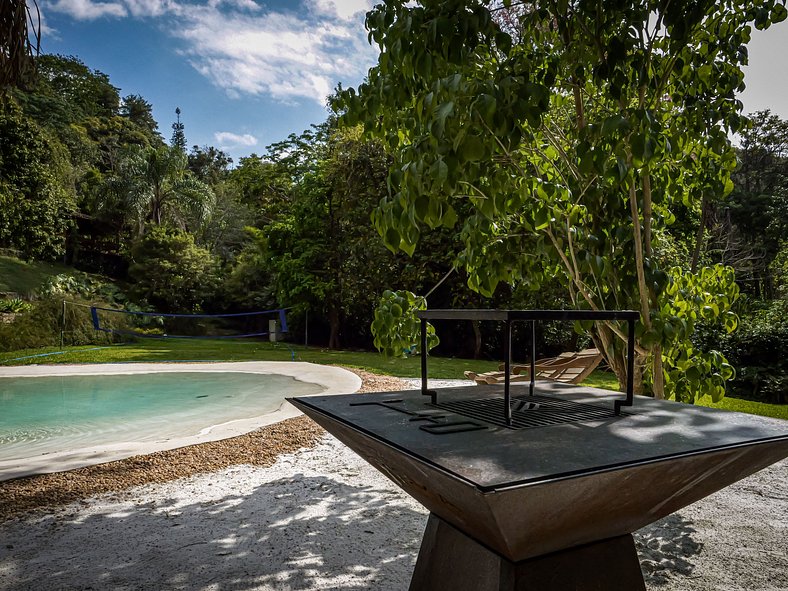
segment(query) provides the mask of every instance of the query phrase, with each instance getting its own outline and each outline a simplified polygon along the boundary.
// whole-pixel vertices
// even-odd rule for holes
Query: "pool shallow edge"
[[[240,373],[275,374],[292,377],[300,381],[316,384],[324,388],[322,395],[343,394],[355,392],[361,387],[361,379],[353,373],[339,367],[300,362],[260,362],[178,363],[91,364],[71,365],[35,365],[0,368],[0,379],[7,377],[35,377],[85,375],[129,375],[155,373],[199,372],[214,373],[229,372]],[[67,450],[0,462],[0,481],[38,474],[67,471],[91,465],[118,460],[138,455],[167,450],[234,437],[267,425],[300,415],[299,411],[283,400],[278,409],[261,415],[205,427],[198,434],[147,442],[126,441],[109,445]]]

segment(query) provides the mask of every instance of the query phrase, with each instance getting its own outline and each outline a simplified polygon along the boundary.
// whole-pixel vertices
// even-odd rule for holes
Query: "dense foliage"
[[[57,345],[63,300],[158,312],[238,312],[287,307],[291,339],[332,347],[378,348],[391,356],[418,354],[417,308],[637,308],[643,314],[637,333],[641,388],[692,402],[700,392],[719,398],[727,381],[735,394],[776,400],[786,388],[785,300],[788,295],[787,217],[788,126],[769,112],[754,114],[752,127],[738,113],[736,99],[751,21],[761,28],[784,17],[783,4],[695,3],[693,9],[662,2],[605,4],[603,10],[578,2],[540,4],[446,0],[418,4],[388,0],[369,14],[371,37],[385,50],[364,86],[332,98],[349,109],[343,125],[334,113],[324,123],[235,162],[216,146],[188,146],[189,114],[177,112],[168,146],[144,96],[122,95],[107,76],[73,57],[46,55],[37,58],[37,78],[22,89],[7,90],[0,104],[0,247],[17,257],[63,262],[116,280],[85,275],[53,277],[26,301],[29,286],[0,294],[0,349]],[[613,324],[577,326],[550,322],[538,327],[537,357],[597,344],[605,350],[611,367],[621,374],[623,328]],[[495,323],[439,321],[428,339],[432,355],[501,358],[504,335]],[[105,343],[112,339],[93,330],[87,308],[68,306],[65,344]],[[528,333],[515,326],[513,355],[523,361],[531,354]],[[726,138],[738,129],[740,147],[734,152]]]
[[[196,245],[192,234],[162,226],[152,228],[135,242],[131,249],[133,263],[129,269],[129,276],[133,283],[133,292],[139,299],[157,310],[167,313],[191,313],[200,311],[204,303],[216,293],[219,279],[217,261],[207,250]]]
[[[391,149],[395,161],[389,177],[393,190],[375,213],[375,224],[389,247],[412,253],[424,229],[460,225],[464,248],[458,262],[468,271],[470,286],[489,297],[501,282],[538,289],[553,277],[560,277],[573,307],[584,309],[638,309],[642,316],[637,328],[637,390],[689,400],[705,393],[722,396],[725,377],[732,374],[720,352],[707,351],[701,356],[691,346],[694,318],[720,318],[729,330],[737,324],[731,308],[738,294],[731,271],[711,267],[699,274],[670,269],[665,258],[676,238],[670,231],[678,211],[697,208],[704,194],[721,198],[734,188],[730,178],[736,159],[727,135],[743,128],[735,93],[741,89],[751,24],[764,28],[787,17],[783,2],[743,3],[696,2],[691,6],[661,1],[604,3],[566,2],[530,4],[483,0],[420,2],[386,0],[367,15],[370,37],[381,49],[380,59],[364,84],[343,94],[338,104],[347,110],[346,123],[360,122]],[[625,372],[625,330],[613,322],[585,326],[623,385]],[[470,215],[458,216],[459,207],[471,205]]]
[[[75,205],[74,191],[69,185],[67,165],[64,161],[65,150],[43,132],[35,122],[25,118],[18,107],[12,102],[0,102],[0,208],[0,246],[20,250],[26,257],[51,258],[64,251],[64,237],[71,226]]]

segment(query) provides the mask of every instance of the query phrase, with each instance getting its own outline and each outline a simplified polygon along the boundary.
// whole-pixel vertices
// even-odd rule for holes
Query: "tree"
[[[36,92],[45,95],[62,97],[67,103],[72,122],[86,116],[109,117],[119,114],[120,98],[117,88],[110,83],[109,76],[97,70],[92,70],[76,57],[44,54],[38,57],[36,61],[38,76]]]
[[[381,49],[380,59],[360,88],[344,92],[336,107],[346,108],[345,123],[363,122],[368,131],[382,138],[396,159],[389,178],[392,192],[375,213],[375,224],[389,247],[413,252],[423,228],[456,225],[458,203],[470,203],[473,212],[461,221],[465,248],[458,260],[469,273],[471,287],[490,296],[501,282],[538,288],[553,275],[562,278],[574,307],[582,309],[638,308],[642,315],[637,330],[637,390],[692,400],[698,394],[724,395],[724,377],[733,373],[718,353],[694,351],[689,343],[696,319],[722,317],[731,331],[737,322],[730,308],[737,295],[732,273],[719,268],[695,274],[663,268],[659,253],[677,203],[696,207],[702,195],[730,193],[735,156],[727,136],[743,127],[735,93],[743,88],[743,70],[752,22],[759,29],[786,18],[784,2],[695,2],[690,5],[665,1],[599,3],[575,2],[523,3],[449,0],[415,3],[387,0],[367,14],[370,37]],[[625,328],[612,322],[585,325],[623,386],[625,373]]]
[[[106,206],[124,211],[142,232],[146,223],[161,225],[166,221],[170,221],[184,228],[202,223],[209,215],[213,204],[214,196],[211,188],[199,181],[188,171],[186,154],[178,147],[140,148],[131,146],[121,161],[117,174],[109,178],[106,185],[106,193],[110,198]]]
[[[52,260],[63,253],[66,234],[72,223],[72,216],[76,208],[73,190],[67,189],[68,166],[65,150],[57,141],[50,138],[32,121],[25,117],[13,102],[0,102],[0,197],[0,246],[21,250],[25,256]]]
[[[201,147],[194,145],[188,156],[188,168],[198,179],[210,185],[215,185],[227,178],[229,170],[229,167],[233,162],[232,158],[225,152],[212,146],[205,146]]]
[[[386,286],[398,262],[375,237],[368,213],[384,194],[388,157],[379,142],[361,141],[359,130],[336,130],[329,122],[269,147],[265,159],[255,157],[244,158],[230,176],[243,198],[257,213],[256,227],[247,231],[250,239],[232,274],[231,285],[244,301],[264,302],[272,298],[281,305],[295,306],[301,311],[311,310],[313,317],[328,318],[328,346],[337,349],[344,342],[369,343],[368,327],[376,297]]]
[[[190,313],[199,312],[205,301],[216,293],[218,282],[218,267],[217,262],[208,251],[195,245],[193,236],[182,231],[157,225],[135,242],[131,249],[132,263],[129,269],[129,275],[134,281],[134,291],[136,295],[160,311],[168,313]]]
[[[172,135],[170,144],[173,148],[177,148],[185,153],[187,144],[184,129],[185,129],[184,125],[180,120],[180,115],[181,111],[178,106],[176,109],[176,123],[172,124],[173,133]]]
[[[241,202],[256,210],[257,224],[262,225],[269,223],[278,217],[283,210],[287,210],[293,181],[288,167],[278,161],[271,161],[252,153],[249,157],[243,157],[239,160],[239,164],[229,174],[229,182],[237,189]]]
[[[788,123],[766,110],[751,115],[752,125],[740,132],[741,143],[737,151],[739,164],[733,175],[734,189],[726,199],[716,205],[710,213],[718,221],[710,242],[711,255],[737,269],[737,278],[744,290],[758,298],[771,299],[775,296],[774,279],[769,267],[779,252],[780,241],[788,235]]]
[[[123,97],[120,108],[120,115],[127,119],[137,127],[145,132],[149,139],[152,146],[161,142],[161,137],[158,131],[158,125],[153,117],[152,110],[152,104],[139,95],[133,94]]]
[[[232,262],[243,249],[247,237],[246,228],[253,223],[254,216],[253,209],[241,202],[234,186],[226,182],[221,182],[212,186],[215,199],[211,214],[195,234],[198,244],[207,248],[215,255],[221,258],[225,262]]]

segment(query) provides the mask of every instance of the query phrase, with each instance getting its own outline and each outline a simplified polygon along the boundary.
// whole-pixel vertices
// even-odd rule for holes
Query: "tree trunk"
[[[596,323],[595,329],[592,333],[592,337],[597,348],[603,352],[606,362],[616,376],[621,393],[626,391],[627,377],[627,370],[626,347],[603,323]],[[633,386],[634,394],[645,394],[643,380],[646,358],[636,353],[634,365]]]
[[[653,363],[653,394],[656,399],[665,399],[664,390],[664,379],[662,359],[662,347],[658,344],[654,349],[653,356],[654,354]]]
[[[634,394],[641,395],[647,395],[646,389],[644,383],[645,364],[646,360],[636,353],[634,366],[633,385]],[[619,386],[619,391],[626,392],[627,376],[627,368],[625,354],[612,358],[607,361],[616,375]]]
[[[329,314],[330,332],[328,348],[331,349],[337,349],[341,348],[340,339],[340,326],[341,326],[339,313],[337,309],[332,306],[329,310]]]
[[[480,329],[480,321],[476,320],[472,320],[472,326],[474,334],[474,359],[479,359],[481,355],[482,339],[482,335]]]
[[[703,196],[702,201],[700,222],[696,237],[692,255],[690,272],[694,273],[696,271],[702,246],[704,233],[708,215],[708,202],[706,196]]]

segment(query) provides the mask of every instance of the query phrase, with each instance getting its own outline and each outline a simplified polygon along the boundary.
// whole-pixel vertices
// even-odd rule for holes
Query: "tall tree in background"
[[[215,203],[210,217],[207,223],[202,225],[196,237],[198,244],[206,247],[225,262],[233,261],[242,249],[247,237],[245,228],[253,223],[253,209],[242,202],[241,193],[237,185],[230,180],[230,166],[233,161],[226,152],[212,146],[200,146],[194,145],[188,156],[188,168],[195,178],[211,187],[215,196]]]
[[[53,259],[64,252],[66,233],[72,224],[72,216],[76,208],[73,189],[67,183],[69,172],[65,150],[50,140],[33,121],[25,117],[15,104],[0,101],[0,189],[0,246],[20,250],[26,258]]]
[[[170,143],[171,146],[180,150],[185,153],[187,144],[184,130],[185,128],[183,123],[181,123],[180,118],[181,111],[179,107],[176,107],[176,122],[172,124],[173,132]]]
[[[199,180],[213,185],[225,180],[228,176],[229,168],[233,161],[229,155],[220,149],[210,146],[205,146],[201,147],[194,145],[188,156],[188,168]]]
[[[701,195],[729,193],[735,157],[727,135],[743,125],[735,93],[743,88],[743,71],[752,22],[760,29],[786,18],[785,2],[701,1],[689,5],[662,0],[591,3],[577,1],[515,4],[509,0],[448,0],[416,3],[386,0],[367,14],[370,37],[381,49],[378,65],[371,70],[366,83],[342,96],[348,125],[360,121],[386,143],[396,158],[389,177],[393,192],[375,213],[377,229],[391,248],[413,252],[423,227],[455,226],[459,203],[470,204],[473,212],[461,220],[465,249],[458,259],[470,275],[470,286],[489,296],[499,283],[524,284],[536,290],[553,276],[562,278],[574,307],[582,309],[635,308],[642,313],[636,337],[637,390],[689,401],[704,393],[719,398],[732,371],[718,351],[694,351],[690,342],[696,319],[722,318],[730,331],[737,323],[730,308],[738,293],[731,269],[710,268],[694,273],[665,268],[659,254],[677,203],[696,207]],[[618,324],[601,322],[586,326],[623,386],[625,382],[625,332]]]
[[[752,125],[740,133],[741,142],[737,152],[740,162],[733,176],[735,189],[713,212],[717,225],[709,245],[710,255],[737,269],[737,278],[746,292],[761,300],[775,298],[775,280],[770,267],[788,236],[788,123],[767,110],[751,115]]]
[[[78,57],[46,54],[39,57],[36,61],[39,77],[36,90],[39,95],[60,99],[67,104],[66,113],[72,123],[84,117],[94,117],[107,118],[118,115],[120,107],[120,97],[118,88],[111,83],[108,75],[98,70],[93,70],[85,64]],[[42,108],[50,108],[49,104]],[[57,116],[64,115],[59,112]]]
[[[108,206],[125,212],[141,234],[147,224],[160,225],[169,222],[183,229],[193,229],[207,219],[212,209],[214,197],[211,188],[195,178],[187,169],[187,158],[185,153],[177,147],[162,146],[158,148],[130,148],[120,164],[118,172],[107,180],[106,193],[109,198]]]
[[[123,97],[119,112],[121,116],[126,118],[132,123],[147,133],[151,139],[160,139],[161,137],[158,131],[158,125],[153,116],[152,109],[152,104],[139,95],[132,94]]]

